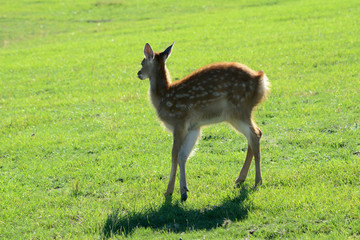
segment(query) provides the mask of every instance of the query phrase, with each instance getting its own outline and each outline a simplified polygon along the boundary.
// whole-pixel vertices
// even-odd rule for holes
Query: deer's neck
[[[169,87],[171,82],[169,73],[166,67],[167,66],[161,66],[159,70],[154,72],[156,73],[150,77],[150,94],[152,102],[156,109],[158,109],[161,99],[166,93]]]

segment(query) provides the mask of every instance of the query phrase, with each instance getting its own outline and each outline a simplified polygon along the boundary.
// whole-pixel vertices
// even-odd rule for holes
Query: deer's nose
[[[142,80],[141,73],[141,71],[140,71],[137,73],[137,77]]]

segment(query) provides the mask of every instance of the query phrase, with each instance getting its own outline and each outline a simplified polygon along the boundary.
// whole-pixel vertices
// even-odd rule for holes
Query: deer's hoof
[[[262,179],[256,179],[255,182],[255,186],[261,186],[262,184]]]
[[[168,198],[172,196],[172,193],[168,193],[166,192],[163,194],[165,198]]]
[[[188,196],[187,197],[187,192],[185,192],[181,194],[181,201],[186,201]]]
[[[234,189],[239,188],[242,186],[245,181],[243,180],[237,180],[235,183]]]

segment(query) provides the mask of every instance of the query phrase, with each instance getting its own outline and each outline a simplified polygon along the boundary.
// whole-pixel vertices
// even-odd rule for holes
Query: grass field
[[[170,1],[66,0],[62,1],[2,0],[0,6],[0,239],[97,239],[101,238],[168,239],[272,239],[276,238],[303,239],[337,239],[360,238],[360,4],[357,0],[296,0]],[[172,135],[162,129],[148,98],[149,82],[136,79],[143,55],[144,43],[149,42],[155,51],[162,51],[175,40],[175,46],[167,64],[174,81],[208,63],[220,61],[238,61],[254,69],[266,72],[272,84],[270,97],[256,110],[255,119],[264,134],[262,140],[262,159],[263,185],[257,190],[251,189],[255,179],[253,165],[245,183],[240,189],[233,188],[246,154],[247,141],[226,124],[214,125],[204,129],[195,154],[187,163],[189,198],[186,203],[180,203],[179,179],[171,202],[163,198],[170,172]]]

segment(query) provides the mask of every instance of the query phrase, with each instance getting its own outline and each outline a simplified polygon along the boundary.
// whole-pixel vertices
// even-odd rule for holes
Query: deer
[[[150,79],[150,89],[149,93],[152,104],[156,110],[158,118],[173,135],[172,155],[172,162],[170,175],[165,197],[171,196],[174,191],[177,169],[178,165],[180,170],[180,185],[181,201],[187,201],[188,193],[185,166],[194,146],[197,142],[203,126],[223,122],[227,122],[238,132],[244,135],[248,143],[245,161],[238,177],[235,182],[236,186],[242,184],[246,178],[253,158],[255,158],[255,188],[262,184],[260,146],[260,140],[262,132],[253,120],[252,115],[254,108],[266,98],[270,89],[269,80],[263,71],[255,71],[244,65],[236,62],[222,62],[209,64],[193,72],[182,79],[172,82],[169,72],[166,66],[166,62],[172,51],[174,43],[161,52],[154,52],[147,42],[144,48],[144,58],[141,63],[142,67],[136,76],[141,80]]]

